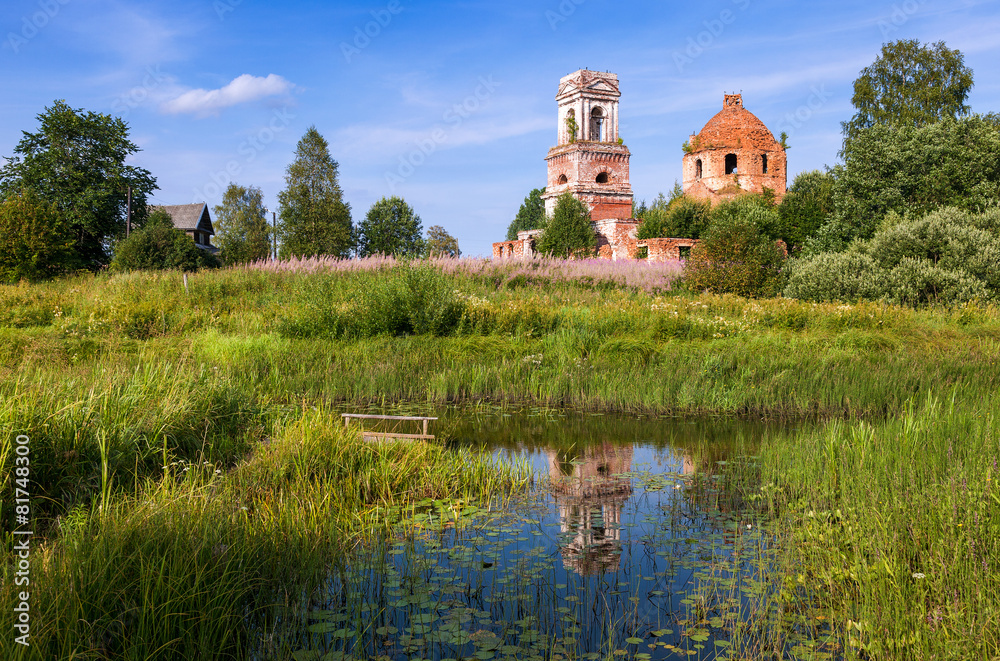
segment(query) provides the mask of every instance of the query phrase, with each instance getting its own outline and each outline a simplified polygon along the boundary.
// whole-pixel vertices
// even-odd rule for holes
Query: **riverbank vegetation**
[[[396,402],[533,404],[662,415],[706,415],[820,421],[813,430],[762,446],[757,472],[745,477],[745,492],[788,545],[783,607],[825,605],[852,655],[892,656],[905,646],[944,658],[990,658],[999,644],[986,623],[997,614],[995,475],[1000,310],[985,303],[915,309],[877,303],[839,304],[692,294],[675,287],[678,270],[670,265],[537,261],[510,263],[443,259],[411,263],[376,260],[314,260],[189,274],[186,289],[181,272],[100,275],[0,288],[0,414],[4,541],[11,554],[15,435],[30,437],[33,508],[36,526],[32,559],[32,649],[3,649],[20,658],[234,658],[284,652],[265,647],[279,624],[274,605],[305,607],[323,572],[354,546],[387,530],[390,508],[418,502],[497,504],[528,484],[526,470],[477,453],[431,446],[371,445],[341,430],[336,407]],[[6,563],[1,624],[9,631],[17,591]]]

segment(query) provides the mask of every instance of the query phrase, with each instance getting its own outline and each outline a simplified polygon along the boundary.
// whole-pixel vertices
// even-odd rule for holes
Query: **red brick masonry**
[[[683,238],[656,238],[639,241],[637,247],[646,247],[648,251],[647,260],[652,263],[671,261],[677,261],[682,259],[682,254],[681,249],[686,248],[689,250],[698,244],[700,240]]]

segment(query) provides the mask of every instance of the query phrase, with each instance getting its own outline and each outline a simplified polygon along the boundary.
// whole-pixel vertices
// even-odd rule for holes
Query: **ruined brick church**
[[[632,218],[633,196],[629,178],[630,152],[619,136],[619,100],[621,96],[617,74],[580,70],[561,78],[556,99],[558,106],[557,144],[547,154],[548,178],[543,198],[547,215],[552,215],[558,198],[567,191],[589,207],[598,241],[598,257],[612,260],[635,259],[640,248],[647,248],[649,261],[676,260],[697,241],[689,239],[665,238],[638,241],[636,235],[640,220]],[[711,119],[699,133],[689,138],[683,159],[683,189],[686,195],[716,203],[746,192],[761,192],[766,188],[773,190],[779,202],[786,190],[786,150],[759,119],[743,107],[742,94],[725,94],[722,110]],[[519,232],[517,240],[493,243],[493,259],[503,259],[534,256],[536,239],[542,230]]]

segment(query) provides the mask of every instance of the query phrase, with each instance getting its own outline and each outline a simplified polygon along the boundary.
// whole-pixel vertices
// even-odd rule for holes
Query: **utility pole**
[[[127,188],[127,204],[126,221],[127,219],[126,228],[126,237],[128,237],[130,233],[131,217],[131,187],[130,184]]]

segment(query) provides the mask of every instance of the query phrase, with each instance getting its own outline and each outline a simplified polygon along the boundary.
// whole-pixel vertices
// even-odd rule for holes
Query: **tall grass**
[[[10,636],[0,642],[5,658],[227,659],[266,654],[267,632],[280,625],[279,607],[303,608],[348,551],[359,542],[385,532],[392,522],[385,512],[425,498],[456,498],[493,503],[525,485],[528,475],[523,467],[496,463],[489,457],[428,444],[391,443],[372,444],[342,430],[339,416],[326,410],[309,410],[229,469],[209,461],[172,460],[161,468],[161,476],[145,478],[137,488],[77,506],[59,518],[47,544],[40,548],[33,564],[31,649],[14,646]],[[11,565],[5,562],[0,626],[12,631],[16,593]]]
[[[759,450],[761,471],[749,481],[748,501],[762,503],[775,522],[781,551],[771,569],[776,598],[772,608],[802,614],[805,620],[829,623],[847,659],[893,658],[932,659],[994,659],[1000,652],[1000,506],[1000,492],[996,485],[1000,452],[1000,402],[995,398],[974,404],[953,397],[927,396],[907,408],[898,416],[875,424],[864,421],[832,421],[797,435],[793,442],[766,439]]]

